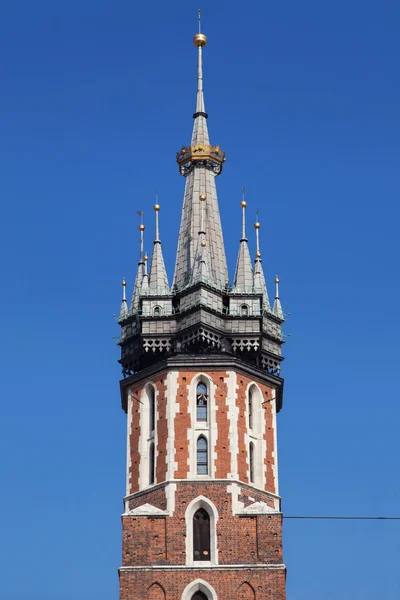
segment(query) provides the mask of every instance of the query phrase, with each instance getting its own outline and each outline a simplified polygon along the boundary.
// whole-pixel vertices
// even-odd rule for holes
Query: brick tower
[[[282,407],[283,380],[280,376],[283,316],[276,279],[276,299],[270,306],[262,265],[259,238],[260,223],[255,222],[256,254],[253,268],[246,236],[244,194],[241,202],[242,230],[234,282],[229,281],[216,188],[216,177],[221,174],[225,161],[224,151],[210,143],[203,94],[202,52],[207,40],[200,32],[193,39],[198,52],[197,100],[191,143],[176,154],[179,171],[186,181],[173,285],[169,287],[159,232],[159,203],[155,205],[155,236],[150,271],[143,250],[144,224],[140,225],[140,257],[131,303],[128,308],[123,281],[123,298],[119,322],[121,326],[122,406],[127,415],[127,480],[122,519],[123,539],[122,565],[120,572],[120,600],[285,600],[285,570],[282,557],[282,518],[278,485],[276,414]]]

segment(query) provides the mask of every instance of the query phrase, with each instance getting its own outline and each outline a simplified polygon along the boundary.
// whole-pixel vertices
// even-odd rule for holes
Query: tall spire
[[[197,89],[196,108],[191,145],[187,147],[183,146],[177,157],[180,173],[186,177],[186,182],[177,253],[173,286],[175,290],[183,289],[193,282],[194,269],[199,257],[199,247],[204,248],[199,241],[198,234],[201,228],[201,218],[200,195],[205,194],[207,198],[207,210],[204,216],[204,227],[207,232],[207,255],[209,276],[213,286],[223,289],[228,279],[228,273],[220,217],[215,181],[215,177],[221,173],[225,159],[225,155],[218,146],[211,146],[209,140],[203,90],[203,57],[202,52],[207,42],[207,37],[199,31],[194,37],[194,44],[198,50]]]
[[[254,292],[263,294],[263,307],[270,311],[270,307],[266,283],[262,266],[261,254],[260,250],[259,239],[259,230],[261,226],[258,220],[258,210],[256,211],[257,219],[254,225],[255,230],[256,234],[256,255],[254,273]]]
[[[192,136],[192,145],[195,145],[199,143],[209,144],[209,138],[207,124],[208,115],[205,111],[205,106],[203,88],[203,77],[202,50],[208,41],[205,35],[201,33],[200,9],[198,13],[199,29],[199,33],[194,36],[194,44],[198,49],[198,59],[197,82],[196,110],[193,116],[195,120]]]
[[[154,205],[155,217],[155,237],[149,278],[150,280],[150,295],[167,295],[170,293],[167,275],[164,262],[161,243],[159,233],[159,216],[160,206],[158,202],[158,190],[156,193],[156,204]]]
[[[284,317],[282,308],[279,296],[279,278],[277,274],[276,277],[275,281],[276,287],[276,291],[274,304],[273,309],[273,313],[279,318],[283,320],[284,320]]]
[[[128,311],[126,295],[126,282],[125,278],[123,278],[122,283],[122,301],[119,318],[119,321],[121,321],[128,317]]]
[[[248,246],[248,240],[246,236],[246,230],[245,213],[247,204],[244,198],[244,188],[242,188],[242,200],[240,205],[242,209],[242,232],[234,280],[234,291],[239,292],[245,292],[249,293],[252,289],[253,285],[253,272],[250,254]]]
[[[145,272],[144,247],[144,233],[145,227],[142,221],[143,213],[139,211],[138,212],[141,219],[141,222],[139,226],[140,236],[140,258],[138,263],[138,267],[135,282],[130,309],[131,312],[135,312],[138,308],[140,295],[143,279]]]

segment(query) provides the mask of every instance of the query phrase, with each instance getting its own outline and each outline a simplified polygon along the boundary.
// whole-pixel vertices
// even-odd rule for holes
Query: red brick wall
[[[187,585],[199,578],[205,581],[214,588],[219,600],[270,600],[285,600],[285,570],[239,570],[223,571],[201,569],[192,571],[120,572],[120,600],[147,600],[154,597],[150,596],[151,586],[157,581],[165,591],[165,600],[180,600]],[[255,595],[248,595],[254,589]],[[164,600],[163,596],[159,598]]]
[[[175,511],[172,517],[123,516],[123,566],[158,565],[162,564],[186,565],[186,525],[185,514],[187,507],[193,499],[200,495],[205,496],[215,505],[218,512],[217,535],[220,565],[229,564],[282,564],[282,534],[281,515],[271,514],[241,517],[233,515],[231,494],[227,490],[227,484],[222,482],[183,482],[176,484],[175,503]],[[152,496],[157,490],[140,496],[139,506],[148,502],[152,504]],[[259,492],[258,499],[271,503],[266,493]],[[166,491],[162,488],[157,491],[158,496]]]

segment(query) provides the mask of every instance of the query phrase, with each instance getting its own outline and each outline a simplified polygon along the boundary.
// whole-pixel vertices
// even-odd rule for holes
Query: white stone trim
[[[199,569],[205,566],[214,565],[218,565],[218,556],[217,535],[216,528],[219,517],[217,509],[213,503],[207,498],[201,495],[193,499],[188,505],[185,513],[186,529],[186,565],[189,566],[194,565]],[[211,561],[193,561],[193,518],[195,513],[200,507],[206,510],[210,517],[210,547]]]
[[[227,376],[226,380],[227,384],[227,391],[226,404],[228,408],[227,415],[229,422],[229,449],[231,458],[230,463],[230,471],[228,474],[228,478],[233,479],[238,479],[239,476],[238,471],[238,456],[239,450],[238,425],[239,409],[237,405],[237,391],[238,387],[237,382],[237,375],[235,371],[227,371]]]
[[[158,407],[158,398],[159,392],[154,382],[148,381],[142,390],[140,400],[141,400],[140,409],[140,433],[138,445],[139,457],[139,490],[153,487],[157,483],[156,476],[158,451],[157,424],[159,418]],[[154,390],[155,398],[155,427],[153,432],[150,432],[149,423],[150,412],[149,405],[149,398],[148,391],[151,386]],[[155,451],[155,456],[154,467],[155,471],[153,484],[149,484],[149,454],[151,443],[154,443]]]
[[[250,382],[246,389],[245,406],[246,432],[245,436],[248,470],[247,472],[249,484],[261,489],[265,489],[266,485],[265,465],[264,460],[266,456],[266,444],[264,439],[265,425],[265,412],[262,406],[263,399],[261,390],[255,382]],[[250,482],[250,441],[254,446],[254,481]],[[248,410],[250,390],[254,390],[252,397],[252,430],[249,426],[249,412]]]
[[[273,389],[272,392],[271,411],[272,409],[272,423],[273,431],[274,447],[272,450],[272,455],[274,458],[273,470],[275,489],[275,494],[278,495],[279,493],[279,487],[278,464],[278,457],[277,434],[277,422],[276,399],[276,389]]]
[[[127,434],[126,457],[126,495],[128,496],[131,490],[130,473],[131,468],[132,464],[131,447],[130,441],[132,430],[132,393],[130,388],[127,394]]]
[[[166,379],[166,393],[167,407],[166,412],[168,433],[166,461],[167,461],[167,480],[173,480],[178,466],[175,460],[175,420],[176,416],[179,412],[179,403],[177,402],[178,384],[178,376],[179,372],[177,370],[168,372]]]
[[[205,373],[197,373],[187,386],[188,407],[187,409],[190,416],[190,427],[187,433],[189,445],[188,468],[188,479],[192,478],[198,480],[210,480],[215,477],[217,456],[216,449],[217,434],[218,434],[216,414],[215,392],[216,386],[210,377]],[[196,416],[196,392],[197,386],[201,381],[206,384],[208,393],[207,414],[207,422],[198,422]],[[208,448],[208,475],[197,475],[197,439],[202,434],[207,440]]]
[[[200,579],[196,579],[196,580],[189,584],[185,589],[182,595],[181,600],[191,600],[195,592],[199,591],[205,594],[208,600],[218,600],[217,595],[214,589],[205,581]]]
[[[208,569],[217,571],[246,570],[285,570],[286,568],[285,564],[255,564],[236,564],[214,565],[202,566],[201,570]],[[197,571],[200,569],[195,565],[191,566],[183,565],[158,565],[156,566],[126,566],[118,568],[119,572],[142,571],[172,571],[176,570],[193,571]]]
[[[146,503],[133,509],[129,510],[122,515],[124,516],[168,516],[168,512],[160,509],[149,503]]]

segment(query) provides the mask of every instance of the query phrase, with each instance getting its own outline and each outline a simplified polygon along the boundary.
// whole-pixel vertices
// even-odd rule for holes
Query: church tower
[[[122,518],[123,541],[122,564],[120,570],[120,600],[285,600],[286,569],[282,557],[282,515],[278,485],[277,430],[276,416],[282,406],[283,380],[280,375],[283,313],[280,302],[277,277],[275,300],[270,306],[261,258],[260,222],[255,223],[256,254],[253,266],[249,251],[246,227],[246,201],[243,192],[240,204],[242,230],[234,279],[229,280],[217,194],[216,181],[225,164],[225,152],[210,142],[203,91],[203,51],[207,41],[203,33],[193,36],[198,58],[196,107],[191,142],[176,154],[179,172],[186,180],[173,283],[170,288],[163,258],[159,221],[160,204],[154,205],[155,231],[150,270],[144,250],[145,225],[140,225],[140,254],[131,304],[127,302],[125,280],[119,322],[121,326],[122,407],[127,414],[127,462],[126,493]]]

